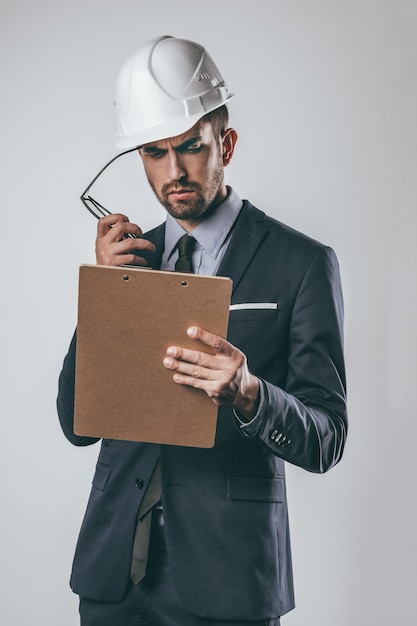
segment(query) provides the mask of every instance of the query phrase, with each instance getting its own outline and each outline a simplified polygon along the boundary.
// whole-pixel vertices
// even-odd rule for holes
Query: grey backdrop
[[[77,626],[77,599],[67,587],[73,551],[86,502],[98,448],[78,449],[65,442],[54,412],[57,378],[76,320],[78,265],[94,261],[95,222],[78,201],[80,192],[102,164],[114,154],[113,87],[119,65],[144,39],[164,33],[198,40],[206,45],[237,94],[231,106],[232,122],[240,135],[234,160],[227,172],[228,182],[260,208],[335,248],[341,265],[346,305],[346,351],[349,382],[350,432],[344,461],[326,476],[316,476],[288,466],[297,609],[282,621],[285,626],[407,626],[415,623],[416,557],[415,454],[416,253],[415,249],[417,140],[416,105],[417,3],[413,0],[219,0],[87,1],[2,0],[0,11],[1,114],[0,119],[2,243],[1,404],[1,586],[0,623],[7,625]],[[136,193],[139,203],[133,218],[146,228],[157,224],[163,215],[138,168]]]

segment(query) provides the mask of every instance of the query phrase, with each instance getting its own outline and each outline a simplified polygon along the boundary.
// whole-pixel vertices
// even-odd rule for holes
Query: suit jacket
[[[227,339],[247,355],[250,370],[263,380],[268,403],[258,435],[251,437],[242,435],[231,408],[220,407],[215,445],[211,450],[110,440],[103,440],[87,508],[76,550],[71,579],[72,589],[78,594],[98,600],[117,602],[121,600],[128,584],[136,515],[157,458],[161,460],[162,489],[168,558],[179,597],[190,612],[206,618],[236,620],[260,620],[282,615],[294,607],[284,462],[288,461],[309,471],[322,473],[333,467],[342,456],[347,430],[343,349],[343,305],[337,258],[332,250],[274,220],[245,201],[218,273],[233,279],[232,303],[246,305],[231,311]],[[73,431],[73,407],[76,340],[74,336],[60,376],[57,405],[62,428],[68,439],[75,445],[89,445],[98,440],[76,436]],[[156,253],[148,255],[149,265],[159,268],[164,242],[164,224],[145,235],[156,244]],[[262,303],[276,303],[276,308],[263,307]]]

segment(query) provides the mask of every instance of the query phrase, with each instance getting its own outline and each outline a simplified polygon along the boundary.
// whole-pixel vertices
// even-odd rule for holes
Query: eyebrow
[[[173,148],[176,151],[181,151],[186,149],[194,144],[202,141],[201,135],[199,134],[188,139]],[[168,149],[162,147],[154,146],[142,146],[143,151],[148,154],[154,154],[166,151]]]

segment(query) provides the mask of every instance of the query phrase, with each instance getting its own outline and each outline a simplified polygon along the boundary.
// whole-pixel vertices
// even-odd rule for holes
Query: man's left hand
[[[187,329],[188,336],[200,342],[203,348],[208,346],[215,354],[209,354],[203,351],[187,349],[171,345],[167,350],[167,355],[163,362],[165,367],[175,371],[173,379],[176,383],[202,389],[219,405],[232,407],[248,421],[256,415],[259,402],[259,379],[249,372],[246,356],[238,349],[224,339],[200,328],[194,326]]]

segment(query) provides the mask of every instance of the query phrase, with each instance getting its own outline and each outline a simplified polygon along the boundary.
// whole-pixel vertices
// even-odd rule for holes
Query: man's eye
[[[202,145],[200,144],[194,144],[192,145],[187,147],[186,152],[191,153],[195,153],[199,152],[202,148]]]
[[[157,159],[162,157],[167,152],[163,150],[151,149],[148,150],[144,149],[143,152],[144,156],[149,157],[147,158]]]

